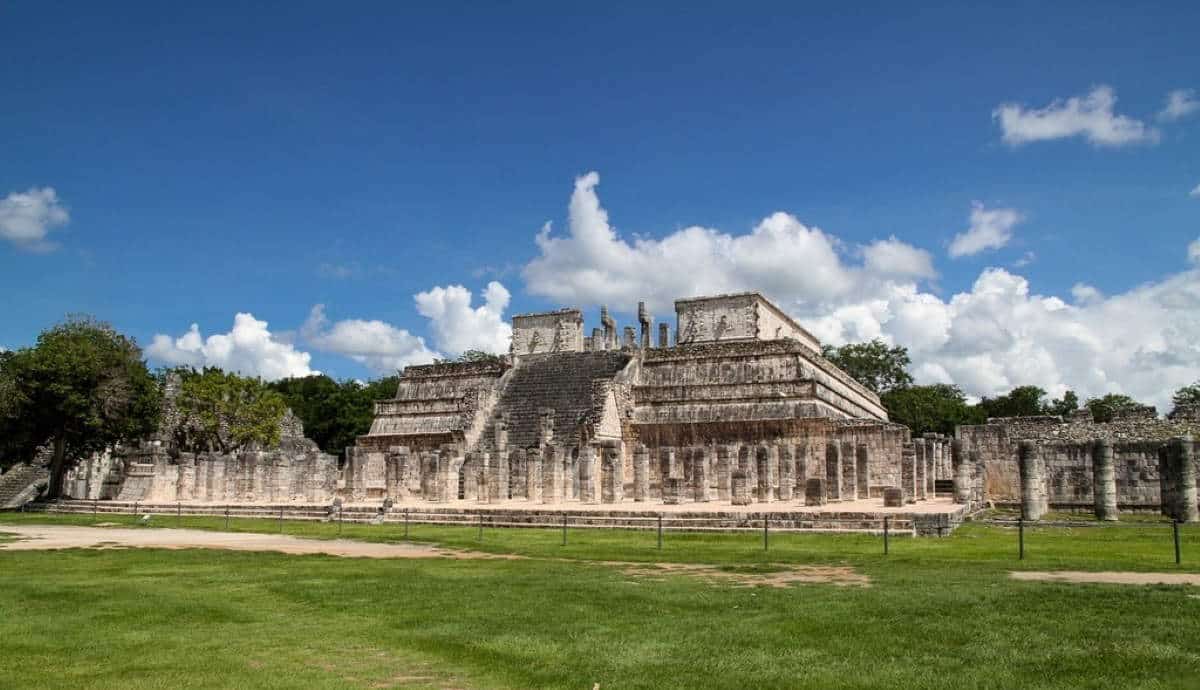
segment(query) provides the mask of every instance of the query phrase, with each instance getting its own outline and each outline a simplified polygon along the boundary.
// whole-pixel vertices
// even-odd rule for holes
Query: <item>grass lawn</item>
[[[1025,561],[1017,561],[1016,530],[968,524],[948,538],[894,539],[887,557],[877,536],[774,534],[765,553],[759,534],[707,535],[668,533],[660,552],[653,532],[574,529],[563,547],[558,530],[478,530],[414,525],[410,537],[447,546],[527,556],[516,560],[377,560],[239,552],[138,550],[0,551],[0,688],[593,688],[834,688],[1200,687],[1200,587],[1093,585],[1012,581],[1010,570],[1118,570],[1200,572],[1200,526],[1183,528],[1184,565],[1175,566],[1170,526],[1145,522],[1122,528],[1027,528]],[[872,579],[869,588],[800,583],[784,588],[720,585],[679,572],[650,578],[594,560],[715,564],[730,572],[774,572],[781,564],[848,565]],[[402,526],[344,525],[344,538],[401,542]],[[0,525],[23,523],[94,524],[92,516],[2,514]],[[337,525],[287,522],[284,533],[317,538],[336,537]],[[232,520],[230,530],[277,532],[274,521]],[[185,528],[222,529],[220,518],[183,518]],[[99,522],[133,523],[132,518],[101,515]],[[155,517],[152,525],[175,527],[175,518]]]

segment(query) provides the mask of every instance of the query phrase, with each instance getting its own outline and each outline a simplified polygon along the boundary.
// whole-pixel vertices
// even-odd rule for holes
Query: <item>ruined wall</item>
[[[1096,438],[1112,442],[1118,507],[1123,510],[1156,510],[1162,502],[1159,450],[1171,437],[1192,435],[1199,431],[1197,423],[1189,419],[1164,420],[1153,417],[1153,409],[1137,411],[1108,423],[1096,423],[1084,412],[1068,420],[1050,416],[991,419],[987,424],[961,426],[955,431],[966,452],[977,452],[985,468],[985,492],[987,500],[1001,504],[1018,504],[1022,500],[1017,443],[1023,440],[1033,441],[1045,465],[1045,491],[1051,508],[1065,510],[1090,510],[1094,507],[1093,451]]]
[[[738,340],[766,340],[789,339],[795,340],[814,350],[820,351],[820,342],[783,312],[757,293],[741,293],[689,299],[682,299],[675,302],[677,321],[677,344]]]
[[[551,312],[517,315],[512,318],[513,332],[510,352],[515,356],[553,352],[580,352],[584,350],[583,320],[581,311],[577,309],[565,309]]]

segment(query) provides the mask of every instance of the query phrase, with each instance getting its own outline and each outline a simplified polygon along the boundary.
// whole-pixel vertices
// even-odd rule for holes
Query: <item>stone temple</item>
[[[674,327],[653,321],[642,304],[637,308],[638,326],[620,328],[603,307],[599,326],[586,333],[582,311],[573,309],[514,316],[511,353],[486,361],[409,366],[402,373],[394,398],[377,401],[372,427],[346,453],[345,463],[320,451],[290,414],[284,420],[280,447],[225,454],[179,452],[168,428],[137,446],[100,454],[78,465],[66,485],[72,498],[139,503],[269,505],[311,516],[337,502],[384,513],[402,508],[430,511],[500,510],[547,515],[546,510],[618,515],[652,512],[743,517],[770,514],[800,527],[806,515],[872,521],[887,515],[908,521],[916,533],[941,533],[972,512],[990,506],[1018,506],[1034,520],[1049,510],[1092,510],[1103,519],[1115,519],[1119,511],[1157,511],[1184,521],[1199,520],[1200,454],[1193,439],[1200,433],[1200,408],[1184,406],[1162,420],[1153,408],[1128,412],[1109,423],[1097,424],[1085,410],[1072,417],[995,418],[982,425],[959,427],[952,438],[933,433],[914,438],[907,427],[889,422],[879,397],[822,357],[817,339],[760,294],[753,292],[677,300]],[[34,496],[46,470],[35,462],[0,475],[0,508],[18,505]]]

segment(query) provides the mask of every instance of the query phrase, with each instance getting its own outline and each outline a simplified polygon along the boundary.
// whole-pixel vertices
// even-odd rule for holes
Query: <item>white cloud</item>
[[[318,373],[310,368],[311,355],[298,349],[269,331],[267,322],[259,320],[249,313],[237,313],[232,328],[228,333],[203,337],[196,323],[184,334],[178,338],[156,333],[146,351],[150,358],[169,365],[183,365],[196,368],[211,366],[269,380],[312,375]]]
[[[35,188],[23,193],[13,192],[0,201],[0,238],[8,240],[21,248],[32,251],[51,251],[57,248],[57,244],[47,241],[46,237],[50,231],[69,223],[69,213],[61,204],[54,189],[49,187],[39,189]]]
[[[839,255],[841,243],[818,228],[806,226],[793,216],[780,212],[764,218],[749,234],[733,235],[698,226],[682,228],[660,239],[637,238],[631,243],[620,237],[610,223],[595,191],[600,176],[593,172],[577,178],[569,206],[568,234],[554,237],[548,222],[535,237],[540,254],[522,269],[528,291],[566,305],[607,304],[619,311],[632,312],[638,300],[645,300],[651,310],[661,314],[671,312],[674,298],[753,289],[777,296],[796,296],[811,304],[819,304],[856,294],[887,269],[913,278],[932,273],[932,267],[924,263],[921,251],[892,238],[867,246],[863,254],[876,268],[845,265]]]
[[[1110,297],[1083,283],[1072,291],[1072,300],[1034,294],[1025,278],[1000,268],[984,269],[970,288],[946,299],[920,289],[920,270],[894,276],[897,265],[863,251],[863,265],[848,264],[839,253],[840,240],[781,212],[770,215],[748,234],[734,235],[692,226],[657,239],[622,240],[612,228],[595,192],[597,175],[580,177],[572,197],[568,235],[554,238],[546,228],[536,237],[540,253],[524,270],[529,292],[586,307],[603,303],[630,311],[638,299],[648,299],[659,314],[669,314],[674,297],[751,289],[763,290],[820,338],[834,345],[880,337],[909,348],[918,382],[957,382],[969,396],[996,395],[1022,384],[1038,384],[1057,397],[1070,387],[1085,397],[1120,391],[1167,411],[1174,388],[1193,382],[1200,367],[1200,238],[1188,250],[1193,265],[1157,281]]]
[[[863,248],[865,267],[882,275],[899,276],[907,276],[921,278],[934,278],[937,274],[933,267],[932,257],[927,251],[913,247],[892,236],[885,240],[878,240]]]
[[[1117,146],[1139,143],[1156,143],[1160,137],[1157,130],[1136,119],[1113,113],[1117,98],[1111,87],[1101,85],[1094,88],[1085,96],[1056,100],[1044,108],[1030,109],[1015,103],[1004,103],[993,111],[993,117],[1000,125],[1005,143],[1015,145],[1081,136],[1096,146]]]
[[[1195,90],[1187,89],[1179,89],[1168,93],[1165,105],[1158,115],[1159,119],[1165,121],[1175,121],[1188,116],[1200,110],[1200,100],[1197,99]]]
[[[1011,240],[1013,227],[1022,220],[1022,216],[1014,209],[1001,208],[988,210],[980,202],[974,202],[970,217],[970,225],[967,230],[956,235],[951,241],[948,251],[950,256],[955,258],[977,254],[988,249],[997,249],[1006,245]]]
[[[513,330],[502,314],[510,302],[510,292],[500,283],[492,280],[483,292],[484,304],[476,308],[471,308],[472,292],[461,285],[433,288],[414,297],[418,311],[430,320],[433,333],[439,348],[452,354],[460,354],[467,350],[480,350],[496,354],[508,353]]]
[[[1198,185],[1190,191],[1189,196],[1193,198],[1200,198],[1200,184],[1196,184]]]
[[[1012,263],[1013,267],[1018,268],[1022,268],[1031,264],[1036,260],[1036,254],[1032,251],[1027,251],[1019,258]]]
[[[346,356],[379,374],[392,374],[408,365],[429,363],[441,356],[426,347],[423,338],[379,320],[351,319],[330,323],[325,314],[325,305],[317,304],[312,309],[300,332],[305,341],[317,349]]]

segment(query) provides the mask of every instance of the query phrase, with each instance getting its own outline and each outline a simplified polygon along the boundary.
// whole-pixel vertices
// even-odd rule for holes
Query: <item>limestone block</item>
[[[683,479],[669,477],[663,481],[663,495],[662,499],[664,504],[669,505],[676,505],[682,503],[684,492],[685,494],[685,483]]]
[[[1022,509],[1022,517],[1027,520],[1039,520],[1047,510],[1047,503],[1044,476],[1044,464],[1037,445],[1031,441],[1021,441],[1018,447],[1019,467],[1021,483]]]
[[[1097,519],[1109,521],[1114,521],[1119,519],[1118,511],[1116,477],[1114,465],[1114,455],[1112,443],[1105,439],[1096,439],[1092,449],[1093,477],[1094,508]]]
[[[644,502],[650,499],[650,453],[647,447],[643,445],[638,445],[634,453],[633,463],[634,477],[633,488],[635,502]]]
[[[752,501],[749,478],[745,472],[741,470],[735,470],[731,476],[731,501],[733,505],[749,505]]]

